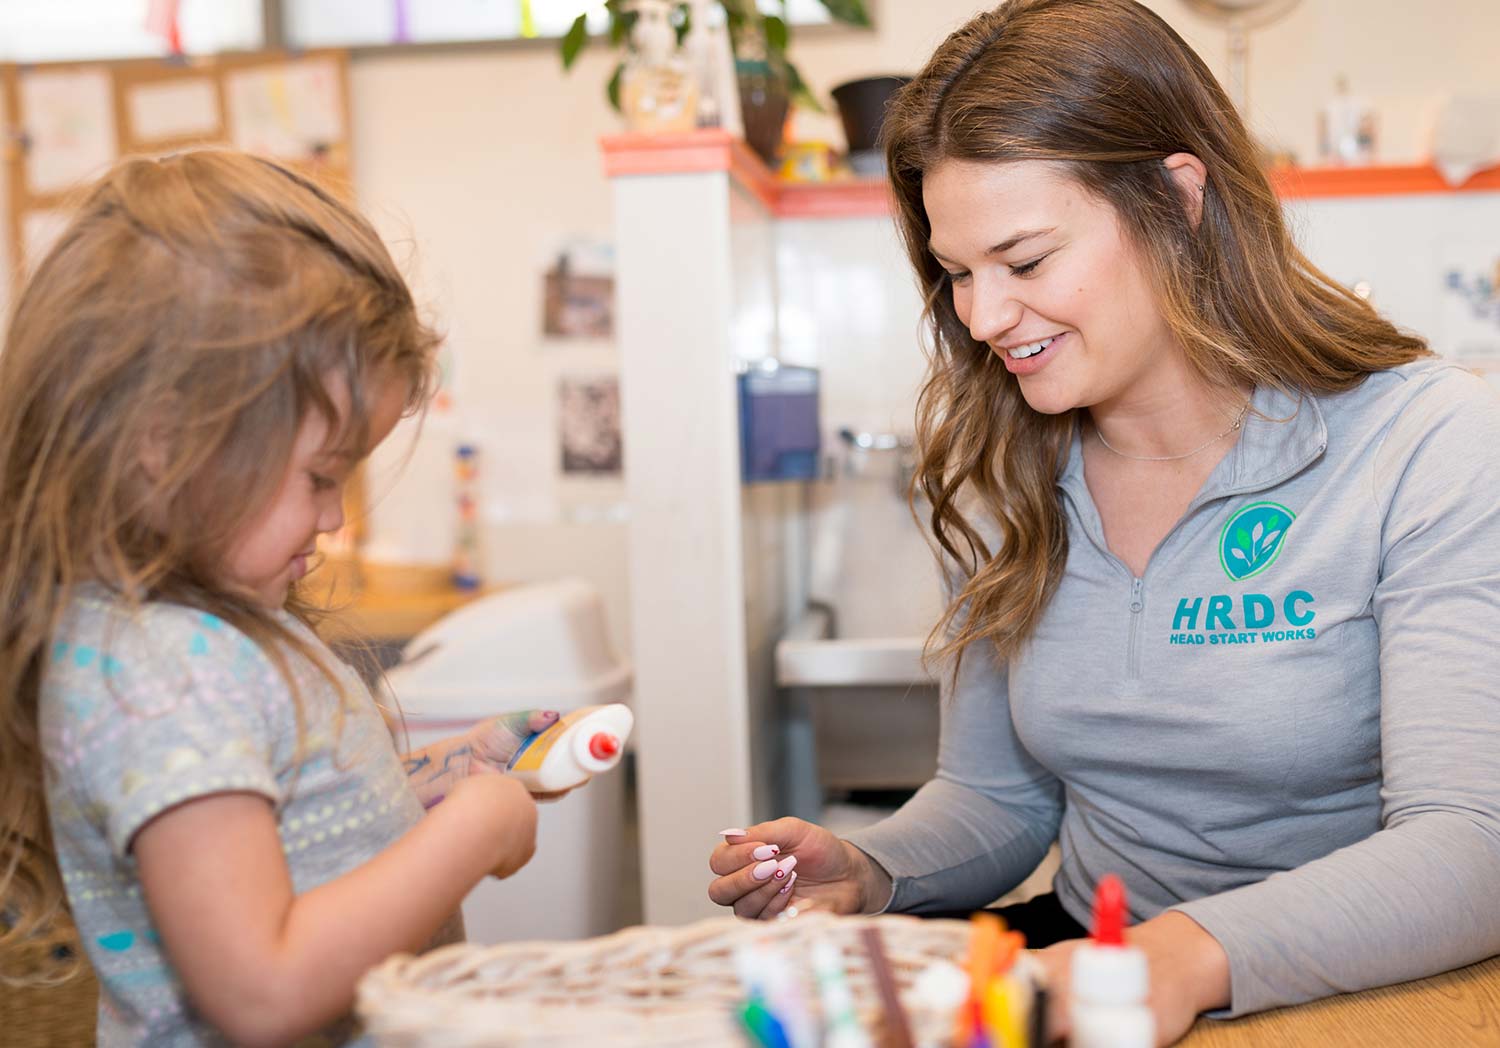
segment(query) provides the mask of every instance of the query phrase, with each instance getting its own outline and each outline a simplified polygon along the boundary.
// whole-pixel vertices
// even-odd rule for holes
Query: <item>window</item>
[[[590,33],[603,33],[609,25],[603,3],[598,0],[376,0],[281,0],[286,44],[298,47],[350,47],[488,41],[562,36],[580,13],[588,13]],[[787,0],[786,15],[793,24],[827,23],[830,19],[820,0]],[[781,13],[780,0],[756,0],[766,13]]]
[[[171,54],[164,28],[153,28],[153,22],[166,5],[148,0],[0,0],[0,61],[27,62],[110,59],[162,56]],[[262,0],[180,0],[178,22],[184,51],[193,55],[235,50],[257,50],[264,45]]]
[[[452,43],[563,36],[579,13],[588,13],[590,33],[604,33],[608,23],[602,0],[271,0],[178,0],[178,22],[184,52],[195,55],[257,50],[266,46],[266,8],[280,21],[279,41],[290,47],[380,47],[403,44]],[[98,60],[166,56],[170,51],[164,28],[157,24],[168,0],[0,0],[0,60],[20,63]],[[824,24],[831,21],[820,0],[786,0],[785,14],[793,25]],[[756,0],[763,12],[782,13],[781,0]]]

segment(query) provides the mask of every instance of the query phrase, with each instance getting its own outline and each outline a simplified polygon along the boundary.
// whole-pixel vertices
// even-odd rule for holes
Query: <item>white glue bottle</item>
[[[1070,984],[1072,1029],[1069,1040],[1070,1048],[1155,1048],[1155,1018],[1146,1003],[1148,991],[1148,962],[1142,950],[1126,945],[1123,934],[1126,908],[1124,883],[1112,874],[1103,877],[1096,888],[1093,934],[1090,941],[1073,952]]]
[[[507,773],[518,779],[533,793],[548,793],[570,789],[582,784],[594,775],[613,768],[623,756],[624,745],[633,727],[633,715],[628,706],[616,703],[583,707],[562,715],[554,724],[524,741],[507,766]]]

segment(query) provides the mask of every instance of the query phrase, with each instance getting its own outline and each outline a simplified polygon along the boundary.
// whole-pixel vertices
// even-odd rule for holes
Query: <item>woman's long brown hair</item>
[[[1015,656],[1033,633],[1062,575],[1068,552],[1067,528],[1055,486],[1068,457],[1077,411],[1050,416],[1032,410],[992,348],[973,339],[955,312],[949,278],[927,248],[931,232],[923,201],[923,176],[946,159],[1000,163],[1022,160],[1058,161],[1085,190],[1113,207],[1151,278],[1160,310],[1194,370],[1212,388],[1268,386],[1296,392],[1323,393],[1349,389],[1370,373],[1426,355],[1426,343],[1386,322],[1364,301],[1315,268],[1294,245],[1253,141],[1231,103],[1202,61],[1160,17],[1132,0],[1011,0],[955,31],[893,102],[882,126],[898,225],[926,304],[924,318],[931,334],[929,369],[917,406],[918,464],[912,491],[930,504],[930,531],[959,574],[955,594],[928,642],[929,657],[947,660],[983,637],[1004,657]],[[1201,220],[1195,225],[1162,160],[1181,151],[1198,157],[1208,169]],[[970,518],[974,513],[994,521],[999,534],[993,550]]]
[[[223,618],[260,645],[298,694],[287,654],[310,656],[316,668],[332,673],[276,616],[221,579],[218,565],[245,522],[253,519],[282,482],[300,422],[311,410],[322,414],[342,448],[364,452],[369,399],[377,383],[402,382],[409,412],[426,403],[437,336],[419,320],[410,292],[378,235],[364,219],[322,187],[272,162],[231,151],[204,151],[122,162],[88,191],[70,224],[16,301],[0,364],[0,851],[0,963],[60,915],[65,904],[44,804],[44,762],[38,710],[48,648],[75,587],[84,581],[105,586],[125,602],[162,601],[195,607]],[[347,388],[350,407],[341,413],[328,390],[333,383]],[[308,622],[312,612],[293,592],[286,609]],[[19,978],[2,963],[0,982]]]

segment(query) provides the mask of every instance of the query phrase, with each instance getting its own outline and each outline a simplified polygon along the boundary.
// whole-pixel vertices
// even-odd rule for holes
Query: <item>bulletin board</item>
[[[352,184],[347,50],[312,50],[293,54],[271,52],[188,60],[148,59],[112,62],[0,65],[5,99],[8,251],[12,276],[18,283],[64,227],[71,195],[120,157],[133,154],[158,155],[203,145],[227,145],[279,159],[346,197]]]

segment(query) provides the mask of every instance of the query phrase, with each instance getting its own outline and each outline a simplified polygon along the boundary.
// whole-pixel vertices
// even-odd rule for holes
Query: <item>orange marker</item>
[[[956,1017],[955,1044],[967,1046],[984,1037],[981,1003],[986,989],[994,973],[1002,945],[1001,940],[1006,928],[1004,921],[995,914],[980,912],[972,915],[968,962],[968,972],[970,979],[969,995]]]

